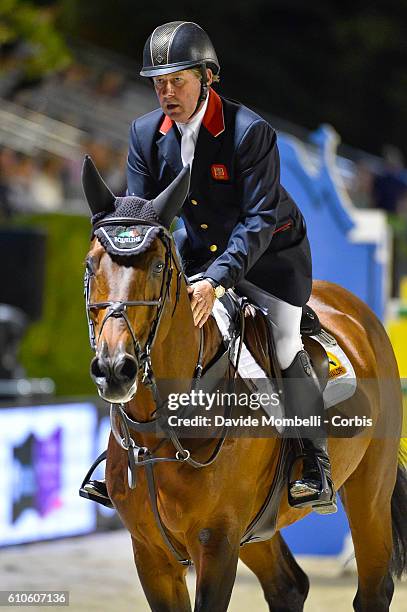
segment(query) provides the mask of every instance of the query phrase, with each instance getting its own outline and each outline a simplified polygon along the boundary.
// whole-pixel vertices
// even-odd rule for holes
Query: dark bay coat
[[[208,106],[199,132],[192,169],[190,192],[181,212],[186,231],[176,231],[176,238],[188,275],[206,269],[205,275],[214,279],[227,288],[238,285],[240,280],[245,279],[277,297],[297,306],[305,304],[310,296],[312,271],[310,250],[304,220],[298,207],[280,183],[280,165],[275,131],[266,121],[246,107],[234,101],[219,97],[211,88]],[[128,162],[128,193],[148,199],[154,198],[172,181],[182,168],[180,152],[180,134],[176,125],[158,109],[132,122]]]

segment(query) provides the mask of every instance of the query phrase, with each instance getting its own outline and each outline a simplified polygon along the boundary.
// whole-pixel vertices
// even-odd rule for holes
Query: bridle
[[[111,318],[120,318],[124,320],[132,339],[135,357],[138,369],[142,371],[142,382],[146,383],[154,379],[151,361],[151,351],[154,344],[170,290],[174,267],[177,272],[177,283],[176,298],[172,316],[174,316],[179,300],[181,278],[183,273],[172,253],[172,237],[169,231],[158,223],[135,218],[123,217],[103,218],[93,226],[93,233],[98,229],[105,226],[118,225],[128,226],[133,225],[152,225],[160,228],[159,236],[165,248],[164,272],[158,299],[152,300],[129,300],[94,302],[90,302],[90,283],[93,273],[89,266],[86,266],[84,280],[84,292],[90,344],[93,351],[96,351],[98,342],[106,322]],[[157,308],[157,313],[152,323],[148,337],[143,349],[135,334],[127,314],[128,307],[149,306]],[[90,313],[104,309],[108,310],[102,320],[97,339],[94,322]]]

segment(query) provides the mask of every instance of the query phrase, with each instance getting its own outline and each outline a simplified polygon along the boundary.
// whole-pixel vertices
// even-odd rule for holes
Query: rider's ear
[[[151,201],[155,211],[160,221],[165,227],[169,229],[174,218],[179,214],[181,209],[188,194],[190,181],[190,167],[188,164],[164,191]]]
[[[86,199],[93,215],[104,212],[108,213],[114,211],[115,209],[114,205],[116,198],[107,186],[100,175],[93,161],[89,155],[86,155],[84,161],[82,169],[82,184]]]

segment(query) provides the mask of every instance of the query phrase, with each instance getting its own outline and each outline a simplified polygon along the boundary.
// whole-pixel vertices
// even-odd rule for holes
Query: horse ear
[[[190,167],[188,164],[164,191],[154,199],[151,201],[155,211],[162,224],[169,229],[174,217],[178,215],[188,194],[190,182]]]
[[[93,215],[103,212],[112,212],[115,210],[114,205],[116,199],[114,195],[107,186],[100,175],[93,161],[89,155],[86,155],[84,161],[82,169],[82,185],[86,199]]]

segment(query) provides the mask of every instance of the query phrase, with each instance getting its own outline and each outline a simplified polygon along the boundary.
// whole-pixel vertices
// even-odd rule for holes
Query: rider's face
[[[174,73],[158,76],[153,78],[154,85],[160,105],[164,113],[171,119],[180,123],[187,123],[190,117],[194,112],[196,107],[201,88],[201,81],[192,70],[183,70]],[[212,72],[208,69],[208,84],[211,83]]]

